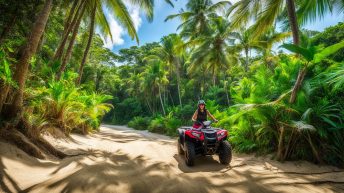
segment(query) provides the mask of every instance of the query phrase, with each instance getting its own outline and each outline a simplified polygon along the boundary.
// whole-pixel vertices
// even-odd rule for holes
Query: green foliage
[[[326,28],[324,32],[318,34],[312,38],[312,43],[316,45],[323,45],[327,47],[328,46],[338,43],[344,39],[344,23],[342,22],[341,22],[337,24],[337,25]],[[329,58],[336,60],[334,61],[340,62],[344,60],[344,47],[337,52],[333,54],[334,55]]]
[[[164,119],[164,118],[159,116],[153,119],[152,120],[149,125],[148,130],[152,132],[160,133],[164,133],[165,128]]]
[[[148,117],[143,117],[137,116],[139,117],[135,117],[130,121],[128,122],[128,126],[135,129],[142,130],[146,130],[148,127],[150,122],[150,118]]]
[[[96,131],[99,127],[103,116],[112,109],[112,105],[105,103],[112,98],[111,96],[94,93],[75,87],[74,81],[63,80],[59,81],[52,81],[41,87],[33,88],[29,88],[27,92],[31,94],[27,99],[30,105],[29,106],[33,113],[47,121],[49,125],[56,128],[61,128],[68,135],[74,130],[78,132],[86,133]]]
[[[226,128],[230,135],[229,139],[237,152],[277,153],[281,149],[282,155],[281,159],[302,159],[344,166],[343,146],[344,142],[344,64],[344,24],[340,23],[320,33],[309,31],[302,33],[300,45],[284,44],[282,47],[298,55],[277,53],[274,45],[290,36],[290,32],[277,33],[274,27],[276,21],[285,22],[286,7],[285,1],[256,1],[240,0],[231,7],[229,1],[222,1],[215,3],[209,0],[193,0],[187,2],[186,9],[177,14],[169,16],[165,19],[181,18],[180,34],[172,34],[162,37],[160,42],[155,42],[123,49],[116,54],[104,46],[103,37],[98,34],[94,34],[84,69],[80,86],[76,86],[75,81],[79,75],[74,72],[79,69],[89,35],[90,19],[94,2],[97,6],[95,24],[102,35],[111,37],[110,27],[104,10],[105,6],[127,30],[129,35],[138,42],[138,37],[129,13],[123,1],[99,1],[86,1],[87,8],[74,43],[74,49],[60,80],[56,78],[61,66],[61,61],[51,61],[65,31],[67,17],[71,11],[72,0],[63,4],[55,3],[36,53],[30,60],[30,70],[27,76],[24,97],[24,122],[31,134],[36,136],[45,131],[60,129],[68,135],[72,132],[80,132],[84,133],[97,131],[104,117],[105,121],[117,124],[125,124],[136,129],[161,133],[174,136],[178,127],[191,124],[191,118],[197,107],[196,102],[200,99],[207,100],[207,109],[220,121],[213,126]],[[38,2],[28,1],[18,3],[13,0],[13,5],[4,0],[0,9],[1,46],[0,51],[0,89],[11,87],[8,97],[0,93],[1,105],[11,102],[16,83],[13,79],[17,61],[26,45],[28,35],[43,1]],[[333,5],[327,0],[317,1],[295,1],[298,21],[302,24],[332,11]],[[304,79],[294,104],[290,104],[287,99],[301,67],[307,67],[307,74]],[[146,12],[149,20],[153,17],[153,0],[136,0],[131,2],[138,5]],[[231,19],[221,16],[221,11],[227,11]],[[61,58],[66,56],[66,48],[71,38],[67,42]],[[252,27],[245,28],[252,19],[254,23]],[[336,5],[343,6],[340,0]],[[166,0],[169,5],[173,1]],[[251,51],[255,52],[253,57]]]
[[[7,56],[6,52],[4,48],[0,48],[0,82],[2,82],[6,85],[7,85],[15,86],[17,84],[13,81],[12,76],[10,61],[15,61],[8,56]],[[6,48],[7,52],[13,52],[13,50],[9,47]]]

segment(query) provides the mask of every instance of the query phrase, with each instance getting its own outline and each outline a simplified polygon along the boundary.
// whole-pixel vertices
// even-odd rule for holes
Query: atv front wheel
[[[223,164],[227,165],[231,162],[232,156],[232,149],[230,143],[227,141],[222,141],[219,152],[219,159],[221,164]]]
[[[191,142],[186,141],[185,143],[184,141],[185,147],[185,162],[187,166],[193,166],[194,164],[194,160],[196,156],[194,144]]]
[[[183,150],[181,145],[180,138],[178,138],[177,148],[178,150],[178,154],[183,155],[184,154],[184,150]]]

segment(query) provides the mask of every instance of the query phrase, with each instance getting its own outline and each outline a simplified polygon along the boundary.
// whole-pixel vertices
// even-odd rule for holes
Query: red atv
[[[197,129],[192,127],[184,127],[178,128],[179,137],[178,140],[178,154],[185,154],[185,162],[187,166],[193,166],[196,156],[201,155],[205,156],[210,155],[219,154],[219,159],[221,164],[230,164],[232,157],[232,149],[230,144],[227,140],[228,134],[227,130],[216,128],[211,127],[211,121],[207,121],[200,123],[201,127]]]

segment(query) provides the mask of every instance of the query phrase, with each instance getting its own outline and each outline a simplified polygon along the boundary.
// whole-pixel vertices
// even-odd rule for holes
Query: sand
[[[73,192],[121,193],[132,192],[143,193],[147,192],[182,193],[208,193],[217,192],[221,193],[228,192],[238,193],[245,192],[270,192],[311,193],[344,192],[344,171],[332,166],[319,166],[303,161],[282,163],[272,160],[268,157],[256,157],[252,155],[240,154],[235,154],[230,166],[220,165],[217,156],[201,157],[195,163],[195,167],[187,167],[184,162],[184,158],[177,154],[176,139],[143,131],[138,131],[122,126],[103,125],[99,133],[86,136],[73,134],[71,139],[58,140],[48,136],[46,138],[58,148],[70,154],[83,154],[60,160],[51,158],[47,160],[41,160],[27,156],[24,152],[9,144],[0,141],[0,192],[38,192],[45,193],[62,192],[66,193]]]

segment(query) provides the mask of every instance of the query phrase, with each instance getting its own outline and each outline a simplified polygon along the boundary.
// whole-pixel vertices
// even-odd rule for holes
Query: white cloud
[[[122,38],[122,36],[124,33],[123,29],[114,18],[115,17],[110,16],[109,15],[108,20],[110,26],[112,37],[112,42],[110,36],[103,38],[104,44],[105,42],[105,47],[111,49],[116,45],[120,45],[124,43],[124,41]]]
[[[105,44],[104,46],[107,48],[111,49],[115,46],[118,45],[122,45],[124,42],[123,36],[127,35],[127,31],[120,24],[116,19],[109,11],[105,11],[110,27],[110,28],[112,35],[112,42],[110,36],[106,37],[102,37]],[[127,7],[130,15],[132,19],[136,31],[138,31],[142,23],[142,19],[140,15],[140,11],[139,7],[131,5],[132,4],[126,4]]]

